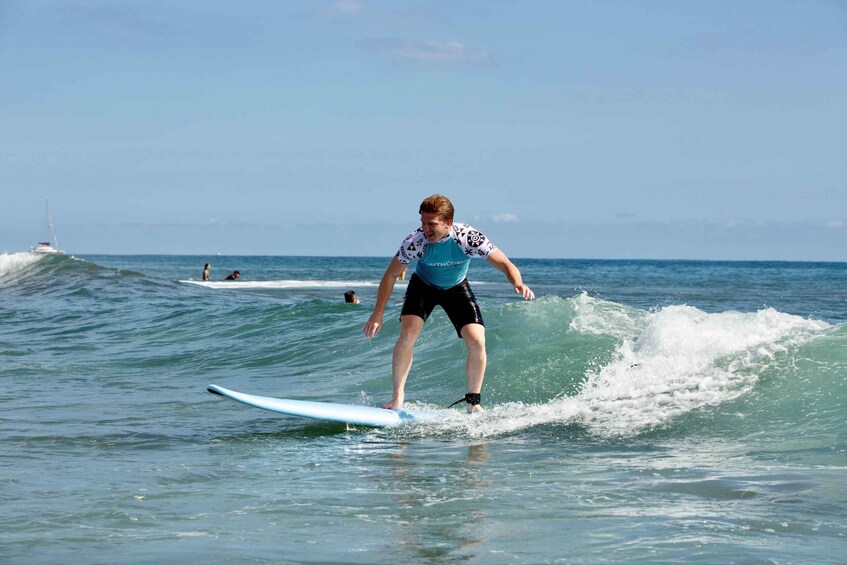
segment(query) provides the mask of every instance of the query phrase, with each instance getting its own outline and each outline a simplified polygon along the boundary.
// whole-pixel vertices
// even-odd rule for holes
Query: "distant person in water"
[[[225,278],[226,281],[237,280],[240,278],[240,272],[236,270]]]
[[[204,267],[203,274],[203,281],[211,281],[210,272],[211,265],[207,262]]]
[[[344,296],[345,298],[345,302],[348,303],[359,304],[360,302],[359,298],[353,290],[348,290],[350,291],[345,292]]]

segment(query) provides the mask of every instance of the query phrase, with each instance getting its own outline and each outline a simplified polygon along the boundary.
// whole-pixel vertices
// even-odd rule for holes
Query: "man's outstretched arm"
[[[504,273],[507,278],[514,287],[516,293],[522,295],[525,300],[535,300],[534,292],[528,286],[523,283],[521,274],[519,270],[500,249],[496,249],[485,259],[498,270]]]
[[[363,330],[365,335],[369,338],[374,337],[381,329],[383,322],[385,308],[392,293],[397,279],[406,269],[406,265],[400,262],[396,255],[391,261],[382,278],[379,285],[375,307],[373,312],[364,326]]]

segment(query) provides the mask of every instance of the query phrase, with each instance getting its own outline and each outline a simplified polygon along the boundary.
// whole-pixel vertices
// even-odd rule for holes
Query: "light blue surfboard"
[[[207,388],[208,392],[225,397],[250,406],[282,414],[322,420],[377,427],[387,427],[410,423],[416,419],[415,413],[403,410],[398,411],[366,406],[310,401],[297,400],[259,396],[235,391],[211,383]]]

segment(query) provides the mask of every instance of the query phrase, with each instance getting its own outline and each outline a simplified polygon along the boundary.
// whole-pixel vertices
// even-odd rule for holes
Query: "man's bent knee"
[[[461,331],[461,337],[465,340],[467,347],[485,347],[485,327],[480,324],[466,324]]]
[[[422,329],[424,324],[424,320],[416,315],[405,315],[401,317],[401,326],[399,340],[410,341],[415,342]]]

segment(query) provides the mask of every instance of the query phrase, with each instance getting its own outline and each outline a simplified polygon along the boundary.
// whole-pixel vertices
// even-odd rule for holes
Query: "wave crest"
[[[427,425],[426,433],[456,431],[473,436],[500,435],[539,425],[579,425],[593,435],[605,438],[631,437],[666,426],[678,417],[732,401],[750,391],[775,357],[793,351],[833,328],[829,323],[780,312],[771,308],[748,313],[733,311],[709,313],[687,305],[667,306],[652,313],[581,294],[566,300],[573,318],[559,321],[567,325],[571,345],[594,347],[597,341],[579,342],[578,335],[609,336],[618,341],[610,360],[595,369],[587,369],[576,392],[537,404],[516,402],[500,405],[475,418],[451,418],[441,423]],[[533,305],[563,313],[560,302]],[[527,313],[530,318],[539,317],[538,313]],[[532,371],[544,371],[538,364]]]

